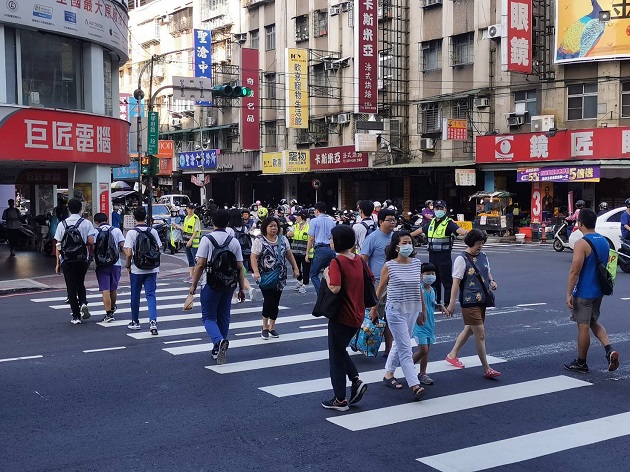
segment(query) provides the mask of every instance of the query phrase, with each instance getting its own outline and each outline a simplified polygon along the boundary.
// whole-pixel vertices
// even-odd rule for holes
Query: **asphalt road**
[[[299,294],[288,288],[282,297],[278,340],[264,341],[260,338],[260,300],[234,306],[228,363],[218,368],[211,359],[209,341],[201,325],[199,304],[191,313],[180,311],[188,287],[178,278],[160,278],[158,292],[160,336],[150,336],[146,319],[142,331],[128,331],[129,292],[122,287],[116,324],[100,325],[103,314],[97,291],[90,291],[93,317],[82,325],[72,326],[63,291],[18,295],[1,298],[2,338],[0,345],[0,471],[252,471],[412,470],[471,471],[503,466],[500,470],[627,470],[630,409],[627,402],[630,298],[630,274],[619,273],[614,296],[605,298],[602,319],[621,357],[621,367],[614,373],[607,372],[603,348],[594,339],[588,360],[591,372],[583,376],[565,371],[562,364],[576,356],[576,329],[563,302],[571,253],[555,253],[550,247],[490,245],[486,248],[499,286],[496,309],[487,315],[487,347],[493,366],[504,374],[496,380],[483,379],[471,339],[459,356],[467,367],[457,371],[442,361],[462,327],[461,315],[448,320],[438,316],[436,327],[437,343],[432,347],[429,371],[435,381],[421,402],[412,404],[409,389],[397,392],[382,386],[384,358],[353,357],[364,379],[371,383],[362,401],[345,414],[323,409],[319,402],[332,396],[328,373],[325,321],[310,316],[315,293]]]

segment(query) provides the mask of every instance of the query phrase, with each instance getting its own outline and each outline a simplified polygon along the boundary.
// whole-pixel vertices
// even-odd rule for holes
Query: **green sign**
[[[159,124],[159,112],[148,112],[148,126],[147,149],[147,155],[158,155]]]

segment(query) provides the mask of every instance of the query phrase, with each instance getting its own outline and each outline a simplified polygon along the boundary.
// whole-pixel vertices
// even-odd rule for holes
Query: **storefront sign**
[[[194,29],[194,77],[212,78],[211,37],[211,30]],[[210,106],[212,102],[196,101],[197,106],[198,105]]]
[[[503,11],[502,18],[503,37],[505,41],[505,48],[502,41],[502,71],[516,72],[528,74],[532,74],[532,0],[502,0],[502,7]]]
[[[259,54],[257,49],[241,48],[242,57],[241,64],[241,83],[252,90],[252,97],[241,97],[241,126],[242,148],[246,150],[255,150],[260,149],[260,119],[259,94],[260,90],[259,71]]]
[[[28,184],[41,185],[55,185],[62,188],[67,188],[68,184],[68,173],[67,169],[39,169],[35,170],[13,171],[0,171],[0,185]]]
[[[129,166],[123,167],[113,168],[112,170],[113,180],[138,180],[138,161],[132,161]]]
[[[109,183],[99,183],[99,211],[110,217],[109,205],[110,201],[109,192]]]
[[[289,118],[286,122],[286,128],[295,128],[308,129],[309,125],[309,103],[308,80],[308,50],[302,49],[286,48],[286,60],[288,71],[286,75],[286,113]]]
[[[183,153],[178,153],[178,168],[183,171],[190,170],[194,170],[197,172],[203,168],[207,170],[212,169],[216,169],[217,163],[217,155],[219,154],[219,150],[207,150],[205,151],[199,151]]]
[[[354,0],[354,39],[355,49],[354,54],[355,74],[355,113],[365,113],[374,114],[378,112],[378,51],[378,21],[377,8],[390,8],[388,7],[378,6],[378,2],[374,0]]]
[[[15,160],[57,162],[68,162],[122,165],[129,163],[128,147],[129,123],[119,119],[81,113],[29,108],[16,108],[9,106],[0,106],[0,160]]]
[[[465,141],[468,136],[468,131],[467,120],[451,119],[443,118],[443,140],[456,140]]]
[[[129,99],[131,98],[131,94],[127,93],[119,93],[119,116],[121,120],[129,121]]]
[[[600,166],[573,166],[571,167],[555,167],[533,168],[521,168],[517,169],[517,182],[598,182],[600,179]]]
[[[528,163],[536,165],[543,162],[619,159],[625,159],[630,158],[630,127],[610,127],[608,128],[595,128],[579,130],[560,130],[552,137],[542,133],[526,133],[510,135],[476,136],[476,163]]]
[[[210,175],[206,175],[200,174],[199,175],[195,174],[191,176],[191,182],[195,185],[202,187],[205,185],[209,184],[211,180],[211,176]]]
[[[476,186],[476,169],[455,169],[455,182],[456,186]]]
[[[285,172],[288,173],[305,173],[309,172],[310,168],[309,155],[309,150],[291,151],[288,150],[283,153],[284,154]]]
[[[353,146],[342,146],[338,147],[318,148],[310,150],[310,171],[323,170],[337,170],[361,168],[366,168],[369,164],[367,152],[356,152]]]
[[[128,59],[128,14],[119,1],[105,0],[47,0],[2,0],[0,4],[0,19],[4,23],[29,27],[37,30],[57,33],[62,35],[76,37],[82,40],[101,44],[115,51],[123,63]]]
[[[532,182],[532,187],[531,210],[531,223],[542,223],[542,217],[543,205],[542,203],[543,199],[542,194],[542,184],[539,182]]]
[[[160,176],[169,176],[171,175],[173,171],[172,166],[173,168],[173,159],[171,158],[159,158],[159,169],[157,175]]]
[[[158,149],[157,156],[160,158],[174,158],[175,153],[174,141],[170,140],[158,140]]]
[[[362,152],[376,152],[378,149],[377,138],[377,134],[365,133],[355,133],[355,151]]]
[[[281,174],[283,171],[283,153],[279,152],[274,152],[270,153],[262,153],[262,174]]]

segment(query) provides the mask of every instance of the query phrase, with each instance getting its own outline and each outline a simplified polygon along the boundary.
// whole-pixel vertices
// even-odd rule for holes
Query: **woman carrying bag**
[[[345,411],[349,410],[349,405],[359,402],[367,389],[367,385],[360,380],[358,371],[346,349],[350,341],[361,326],[365,315],[364,289],[365,283],[373,283],[373,276],[369,269],[360,256],[354,254],[355,236],[351,226],[339,225],[331,229],[333,249],[337,252],[337,256],[324,271],[324,278],[326,285],[322,285],[321,290],[329,290],[341,298],[340,308],[336,314],[329,316],[328,329],[328,340],[330,375],[334,393],[334,398],[321,402],[324,408]],[[349,401],[346,397],[346,376],[352,383]],[[370,280],[365,281],[364,270],[366,270]]]
[[[278,338],[279,334],[275,329],[275,324],[279,311],[279,304],[283,289],[286,284],[287,275],[286,260],[288,259],[291,264],[295,278],[299,277],[299,270],[287,238],[279,235],[279,223],[276,217],[267,217],[261,221],[261,235],[253,241],[251,251],[251,264],[254,275],[254,279],[258,284],[263,296],[262,316],[263,320],[261,335],[262,339]]]

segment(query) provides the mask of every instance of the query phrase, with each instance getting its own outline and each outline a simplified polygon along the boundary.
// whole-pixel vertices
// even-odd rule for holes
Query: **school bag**
[[[229,249],[229,245],[233,238],[229,234],[223,244],[219,245],[215,238],[211,235],[205,236],[209,239],[213,246],[212,254],[207,263],[207,284],[212,288],[216,290],[231,289],[235,288],[237,284],[239,275],[239,271],[235,254]]]
[[[68,263],[72,264],[77,263],[86,262],[88,257],[88,253],[86,244],[80,231],[79,227],[84,220],[84,218],[80,218],[74,225],[69,226],[64,219],[63,223],[65,230],[61,242],[61,253],[64,263]]]
[[[133,261],[136,268],[143,270],[151,270],[160,267],[160,248],[150,229],[141,230],[139,227],[136,227],[137,236],[134,244],[133,253]]]
[[[242,227],[239,229],[235,230],[235,238],[240,244],[243,256],[250,256],[251,254],[252,241],[250,236],[247,231],[242,230],[246,227]]]
[[[369,225],[365,223],[365,220],[371,220],[371,218],[370,218],[363,220],[359,223],[366,228],[366,237],[368,236],[376,230],[376,226],[375,224]]]
[[[98,233],[95,241],[94,256],[96,265],[100,267],[113,265],[118,262],[120,255],[118,245],[115,240],[113,234],[113,226],[109,226],[107,229],[99,228],[97,229]]]

